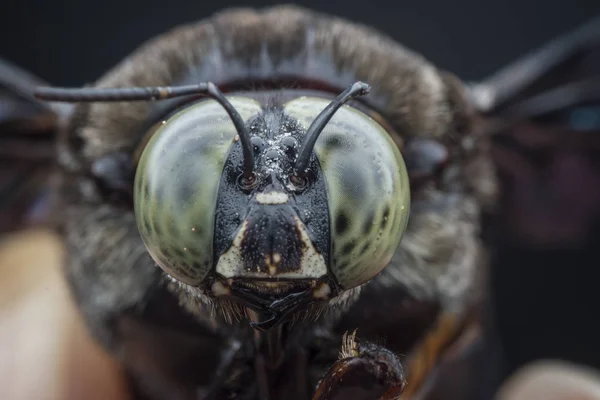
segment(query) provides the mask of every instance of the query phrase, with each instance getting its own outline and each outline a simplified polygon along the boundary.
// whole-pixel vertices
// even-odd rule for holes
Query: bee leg
[[[464,325],[459,319],[457,315],[450,313],[443,313],[437,318],[436,322],[417,346],[407,361],[408,378],[406,388],[402,395],[402,399],[414,399],[424,386],[427,379],[447,351],[457,340],[463,331]]]
[[[402,393],[406,383],[403,366],[395,354],[384,348],[369,342],[361,342],[356,339],[356,330],[352,334],[344,333],[342,346],[338,360],[330,368],[320,382],[313,397],[313,400],[332,400],[352,398],[358,400],[395,399]]]
[[[231,378],[230,374],[235,376],[239,375],[240,370],[236,370],[236,358],[242,349],[242,343],[236,340],[231,340],[229,343],[227,348],[222,352],[220,360],[216,367],[215,376],[209,387],[205,390],[204,399],[206,400],[217,399],[221,396],[223,396],[222,389],[226,380]]]

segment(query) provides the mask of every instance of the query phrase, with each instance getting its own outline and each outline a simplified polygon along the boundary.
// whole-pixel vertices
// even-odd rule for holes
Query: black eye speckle
[[[200,270],[202,268],[202,264],[199,263],[199,262],[195,262],[192,264],[192,268],[196,270]]]
[[[366,219],[364,224],[363,227],[363,234],[365,234],[365,235],[369,233],[373,227],[374,219],[375,221],[375,216],[373,211],[371,211]]]
[[[175,255],[180,258],[184,258],[185,256],[185,255],[184,251],[178,248],[172,248],[171,250],[174,254]]]
[[[160,236],[162,232],[162,230],[160,226],[160,224],[155,224],[153,229],[155,234],[158,236]],[[147,222],[149,221],[145,220],[146,223],[149,223]]]
[[[356,246],[356,242],[353,240],[344,245],[342,248],[342,253],[348,255],[349,255]]]
[[[340,263],[337,267],[339,270],[343,270],[347,268],[349,265],[348,263],[344,262]]]
[[[386,206],[383,213],[381,224],[382,228],[385,228],[387,225],[389,221],[389,216],[390,210],[389,206]]]
[[[325,142],[325,146],[330,150],[338,149],[344,146],[344,142],[342,137],[338,135],[333,135],[329,137],[328,137]]]
[[[143,226],[147,234],[153,231],[152,227],[148,219],[144,218],[143,221]],[[155,231],[155,233],[156,233],[158,234],[159,233]]]
[[[187,252],[193,257],[196,258],[200,257],[202,254],[197,250],[193,248],[188,248]],[[200,268],[200,265],[197,267]]]
[[[336,234],[340,235],[343,234],[347,230],[349,226],[349,222],[347,216],[342,212],[340,212],[337,216],[335,222],[335,226]]]
[[[366,253],[370,246],[370,243],[366,242],[360,250],[359,253],[361,256]]]
[[[368,197],[366,188],[368,179],[365,175],[364,170],[354,163],[356,162],[349,159],[344,161],[344,165],[339,172],[341,172],[340,176],[341,184],[344,190],[351,198],[355,204],[362,204]]]
[[[142,194],[144,189],[144,180],[142,179],[136,179],[134,182],[134,189],[138,194]]]

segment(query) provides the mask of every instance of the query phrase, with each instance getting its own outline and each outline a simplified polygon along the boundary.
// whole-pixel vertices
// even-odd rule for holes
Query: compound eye
[[[139,232],[148,251],[159,266],[171,276],[189,285],[200,284],[213,265],[213,244],[216,203],[219,185],[226,158],[237,134],[234,126],[225,110],[216,101],[208,100],[188,107],[171,117],[156,131],[143,150],[136,172],[134,187],[134,209]],[[262,109],[258,103],[250,99],[231,97],[230,101],[246,121]]]
[[[348,289],[361,285],[374,277],[388,265],[407,226],[410,203],[409,181],[405,164],[398,148],[384,128],[364,113],[349,106],[342,106],[325,127],[315,145],[315,151],[326,180],[330,222],[331,253],[330,269],[342,287]],[[285,107],[286,112],[298,120],[306,128],[318,113],[330,103],[326,100],[315,98],[300,98],[290,101]]]

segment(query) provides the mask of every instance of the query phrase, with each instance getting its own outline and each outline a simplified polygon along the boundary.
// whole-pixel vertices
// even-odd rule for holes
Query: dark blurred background
[[[491,1],[469,0],[413,0],[397,1],[377,0],[365,1],[303,1],[298,4],[346,17],[376,27],[405,45],[420,52],[438,65],[470,80],[484,77],[499,67],[551,38],[580,24],[600,12],[600,3],[596,0],[547,1],[529,0],[505,0]],[[32,71],[54,85],[77,85],[94,80],[145,40],[177,25],[207,17],[214,12],[228,6],[264,6],[278,3],[261,1],[244,1],[232,2],[188,0],[108,0],[100,1],[2,0],[0,23],[3,33],[0,37],[0,55]]]
[[[597,293],[600,282],[600,223],[588,229],[586,236],[574,243],[533,246],[513,238],[500,228],[490,230],[494,260],[489,304],[500,351],[498,374],[502,377],[528,361],[543,358],[557,358],[600,367],[600,330]],[[490,1],[466,0],[372,1],[367,2],[349,1],[303,2],[299,4],[375,26],[401,43],[423,54],[440,67],[453,72],[465,80],[478,80],[558,35],[569,31],[600,13],[600,0],[543,1],[533,0],[506,0]],[[147,39],[179,24],[198,20],[228,6],[264,6],[276,3],[260,2],[216,2],[174,0],[44,1],[3,0],[0,21],[4,33],[0,37],[0,56],[32,72],[54,85],[80,85],[94,80]]]

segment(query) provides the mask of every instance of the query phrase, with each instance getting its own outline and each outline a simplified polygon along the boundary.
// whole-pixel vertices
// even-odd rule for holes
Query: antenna
[[[307,130],[306,134],[300,148],[298,157],[295,164],[295,172],[299,174],[303,173],[307,167],[315,144],[319,136],[323,129],[338,109],[348,101],[356,97],[365,95],[370,92],[371,87],[367,84],[359,81],[354,83],[343,92],[322,111],[315,119]]]
[[[137,101],[152,101],[163,100],[178,97],[196,95],[205,95],[215,100],[223,107],[230,117],[237,131],[243,148],[244,168],[244,175],[247,179],[252,176],[254,167],[254,157],[249,132],[241,116],[224,95],[212,82],[191,85],[167,87],[141,87],[119,88],[66,88],[40,87],[36,88],[34,96],[39,99],[48,101],[69,102],[114,102]]]

